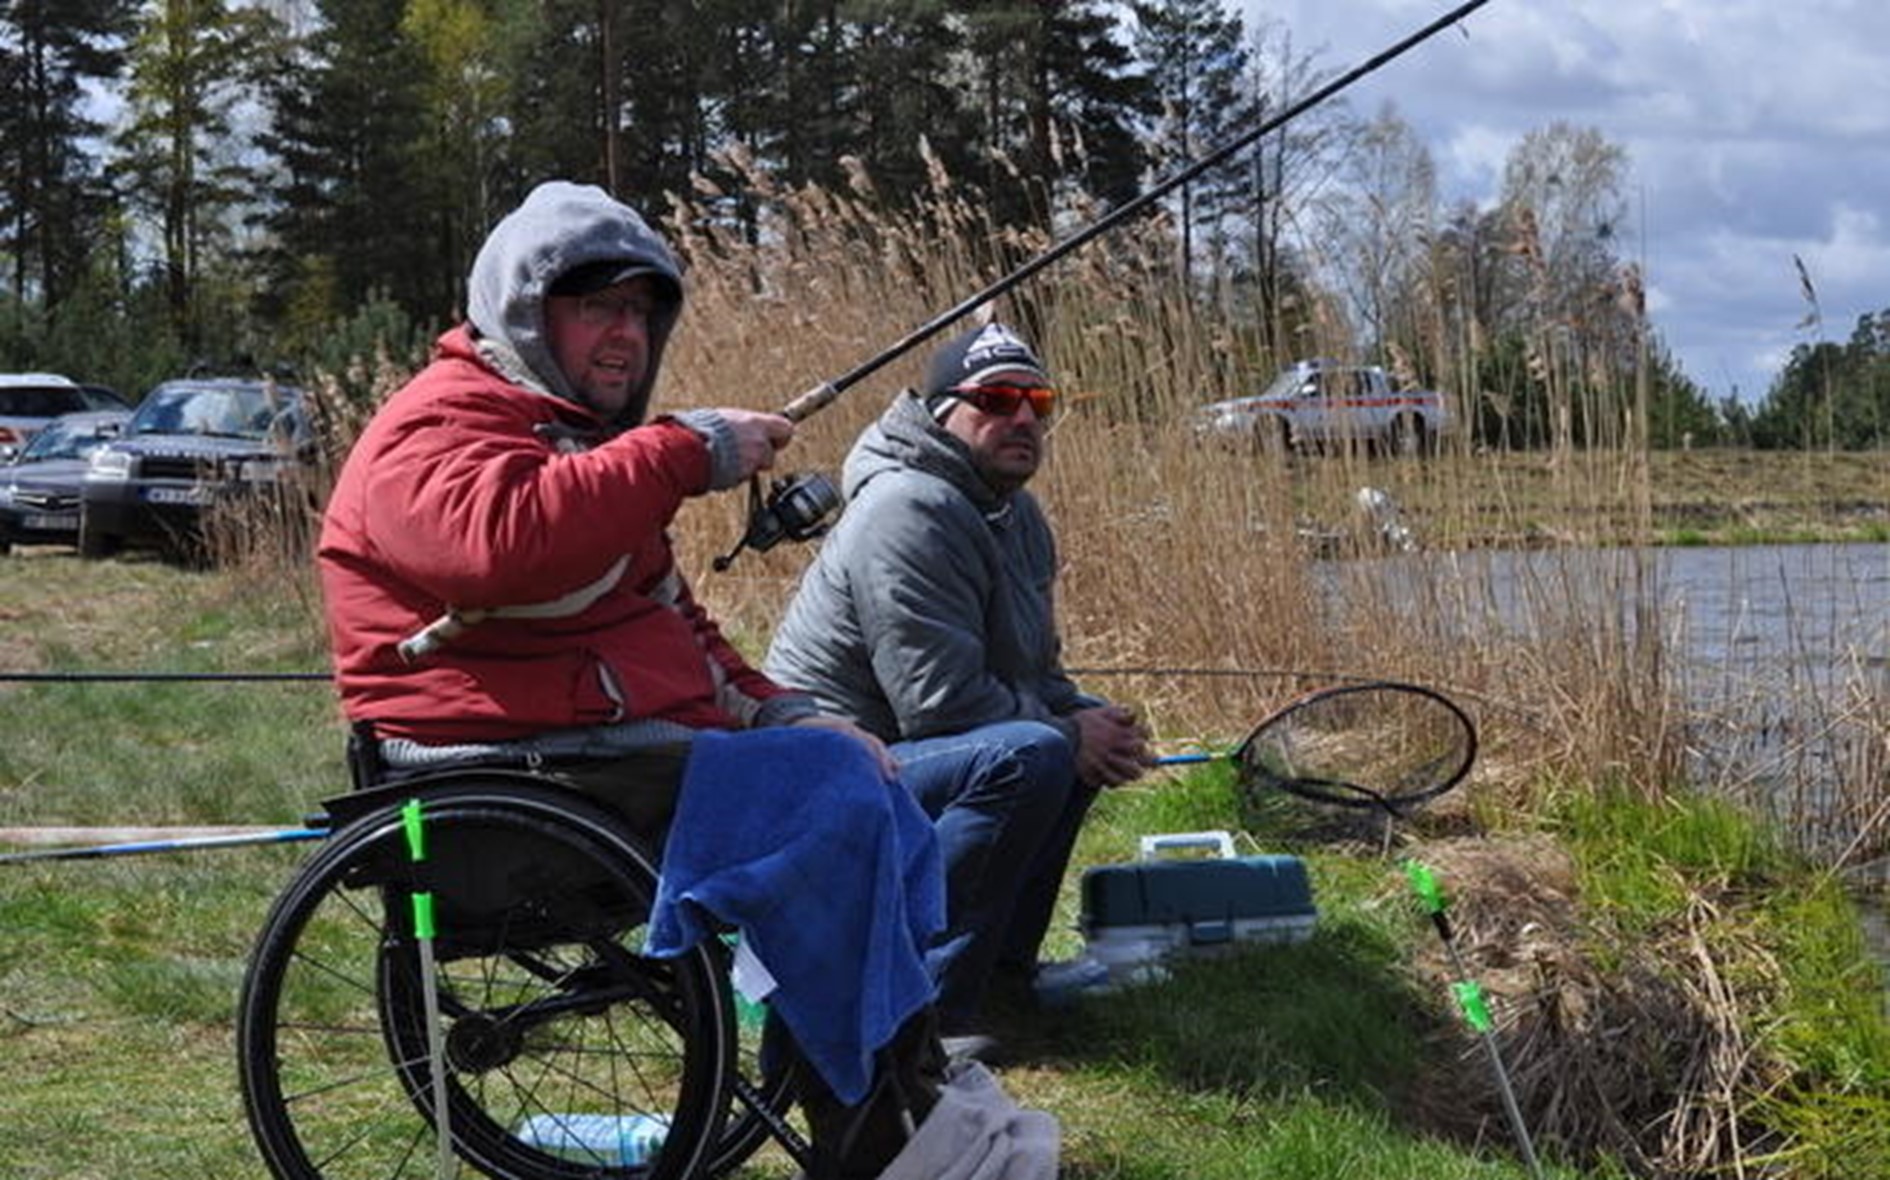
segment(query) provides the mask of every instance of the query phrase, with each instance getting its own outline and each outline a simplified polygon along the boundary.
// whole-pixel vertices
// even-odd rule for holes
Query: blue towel
[[[782,727],[729,733],[703,732],[694,741],[665,849],[646,951],[656,955],[677,955],[712,933],[715,920],[735,927],[780,985],[770,1001],[804,1053],[843,1104],[864,1099],[873,1073],[872,1053],[935,994],[921,951],[944,925],[944,880],[932,824],[902,785],[884,780],[872,755],[856,740],[828,730]]]

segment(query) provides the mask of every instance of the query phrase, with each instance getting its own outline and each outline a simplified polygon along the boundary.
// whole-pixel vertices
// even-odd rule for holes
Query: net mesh
[[[1345,805],[1401,808],[1429,798],[1453,785],[1467,769],[1474,754],[1474,732],[1460,711],[1438,696],[1402,686],[1368,685],[1317,693],[1271,717],[1234,753],[1242,788],[1248,790],[1279,789]]]

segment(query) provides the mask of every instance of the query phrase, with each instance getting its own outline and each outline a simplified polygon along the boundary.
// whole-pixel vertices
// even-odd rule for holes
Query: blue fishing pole
[[[125,841],[89,846],[51,848],[0,854],[0,864],[45,861],[78,860],[210,849],[294,843],[325,839],[332,833],[326,828],[304,826],[300,828],[248,830],[216,835],[167,839]]]

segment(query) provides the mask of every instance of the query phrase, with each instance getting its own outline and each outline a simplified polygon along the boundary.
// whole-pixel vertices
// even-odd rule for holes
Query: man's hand
[[[847,719],[829,714],[814,714],[791,722],[794,726],[826,729],[852,737],[866,746],[875,758],[884,777],[889,781],[897,778],[898,764],[883,741],[873,734]]]
[[[1077,711],[1071,715],[1079,730],[1080,744],[1076,754],[1076,767],[1079,779],[1095,787],[1117,786],[1139,778],[1152,763],[1145,732],[1132,711],[1117,705],[1104,705]]]
[[[733,432],[742,480],[773,467],[776,452],[787,445],[794,433],[795,424],[780,414],[735,408],[719,408],[715,411]]]

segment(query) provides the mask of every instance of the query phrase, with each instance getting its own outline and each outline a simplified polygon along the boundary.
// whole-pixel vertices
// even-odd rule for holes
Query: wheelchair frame
[[[445,1113],[455,1155],[480,1173],[509,1180],[691,1180],[730,1172],[772,1136],[804,1168],[812,1156],[806,1139],[786,1117],[794,1086],[792,1070],[760,1071],[760,1022],[737,1020],[727,946],[713,939],[672,960],[641,955],[642,938],[659,879],[651,853],[616,813],[556,777],[528,770],[456,767],[356,791],[326,804],[331,836],[277,898],[258,937],[237,1015],[239,1077],[251,1131],[276,1180],[367,1180],[432,1175],[429,1149],[438,1133],[417,953],[407,899],[423,889],[436,897],[438,982],[448,1084]],[[583,1115],[654,1119],[664,1132],[660,1149],[647,1157],[547,1141],[527,1129],[575,1127]],[[427,816],[429,857],[416,864],[405,850],[401,810],[417,798]],[[351,743],[350,768],[359,784],[379,779],[372,751]]]

